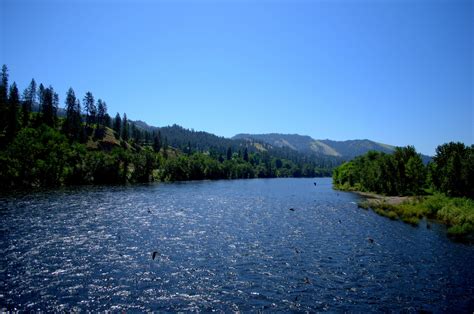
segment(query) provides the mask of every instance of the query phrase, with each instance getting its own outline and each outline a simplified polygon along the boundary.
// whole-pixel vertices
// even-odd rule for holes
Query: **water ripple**
[[[278,179],[274,180],[248,180],[162,184],[125,187],[83,187],[16,195],[0,198],[0,245],[1,277],[0,310],[80,311],[247,311],[264,310],[273,312],[284,311],[441,311],[472,312],[474,305],[473,247],[451,242],[445,235],[444,227],[435,225],[429,230],[395,222],[356,207],[357,195],[331,191],[330,179],[318,179],[317,189],[308,179]]]

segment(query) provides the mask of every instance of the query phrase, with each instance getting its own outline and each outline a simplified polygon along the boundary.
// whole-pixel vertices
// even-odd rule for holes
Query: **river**
[[[332,190],[330,178],[316,179],[265,179],[195,182],[122,186],[77,187],[0,196],[0,245],[1,277],[0,309],[11,310],[73,311],[78,310],[105,311],[258,311],[398,311],[472,312],[474,308],[474,246],[453,242],[446,235],[444,226],[433,224],[430,230],[423,221],[418,228],[388,219],[357,207],[357,195]]]

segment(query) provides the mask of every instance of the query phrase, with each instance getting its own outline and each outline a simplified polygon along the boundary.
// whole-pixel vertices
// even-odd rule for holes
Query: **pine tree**
[[[158,132],[154,134],[153,144],[153,148],[155,152],[159,152],[161,148],[161,134],[158,130]]]
[[[232,150],[230,146],[229,146],[227,150],[226,156],[227,160],[231,160],[232,158]]]
[[[128,141],[129,137],[129,128],[128,121],[126,113],[125,112],[123,116],[122,127],[122,138],[124,141]]]
[[[107,113],[105,113],[104,120],[104,124],[105,126],[110,128],[111,126],[112,128],[111,122],[111,118],[109,114]]]
[[[107,106],[105,102],[100,99],[98,99],[97,104],[97,122],[99,126],[104,127],[106,126],[106,120],[107,110]]]
[[[30,114],[32,110],[35,106],[36,105],[37,93],[36,89],[37,89],[35,80],[33,79],[32,79],[29,86],[25,89],[23,94],[22,113],[22,123],[23,127],[24,127],[28,126]]]
[[[57,113],[59,106],[59,95],[55,92],[54,91],[52,87],[51,86],[51,90],[53,95],[53,110],[54,118],[56,121],[57,117]]]
[[[7,142],[11,142],[17,133],[19,128],[18,123],[18,115],[19,107],[20,103],[18,90],[15,81],[10,88],[9,101],[7,129],[6,130],[6,136]]]
[[[187,154],[190,155],[191,155],[192,149],[191,150],[191,145],[190,141],[188,141],[187,148]]]
[[[163,144],[162,148],[163,146],[163,154],[164,158],[168,158],[168,139],[165,135],[164,139]]]
[[[113,130],[114,128],[116,138],[119,139],[121,135],[121,129],[122,123],[121,118],[119,113],[117,113],[115,118],[114,121]]]
[[[76,98],[74,90],[70,87],[67,93],[65,102],[66,106],[66,119],[63,128],[64,131],[69,138],[73,140],[79,140],[81,136],[82,129],[81,125],[81,121],[80,104],[78,99]]]
[[[247,162],[249,161],[249,159],[248,151],[247,147],[244,149],[243,160]]]
[[[87,92],[83,100],[84,107],[86,114],[86,127],[91,127],[95,122],[96,124],[97,109],[96,107],[94,98],[91,92]]]
[[[0,134],[6,131],[7,125],[8,124],[7,120],[8,106],[9,108],[8,97],[8,69],[6,65],[3,65],[2,68],[0,84]]]
[[[38,111],[38,112],[42,112],[42,108],[44,100],[44,96],[45,90],[44,86],[41,82],[38,89],[39,104]]]
[[[42,107],[42,122],[51,127],[54,127],[56,118],[56,113],[55,106],[58,100],[57,94],[55,94],[53,89],[51,86],[43,90],[42,104],[41,109]]]

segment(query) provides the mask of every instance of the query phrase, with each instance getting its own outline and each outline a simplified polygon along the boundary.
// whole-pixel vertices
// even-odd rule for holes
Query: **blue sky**
[[[56,88],[63,106],[66,90],[71,86],[81,98],[89,90],[98,98],[106,100],[111,115],[126,112],[130,119],[143,120],[152,125],[160,126],[176,124],[229,137],[239,133],[298,133],[321,139],[345,140],[366,138],[394,145],[415,145],[418,151],[432,155],[437,145],[449,141],[460,141],[472,145],[474,136],[473,72],[473,50],[474,10],[472,1],[451,0],[323,1],[150,1],[121,1],[101,0],[43,1],[1,0],[0,5],[0,61],[9,67],[12,79],[23,90],[32,78]]]

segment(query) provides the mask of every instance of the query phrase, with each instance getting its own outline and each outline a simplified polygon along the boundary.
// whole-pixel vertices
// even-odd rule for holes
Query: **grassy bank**
[[[474,201],[467,198],[460,198],[448,197],[442,194],[437,194],[426,196],[402,197],[387,197],[369,193],[359,193],[366,198],[359,203],[359,207],[366,209],[371,208],[378,214],[394,220],[400,220],[406,223],[416,226],[423,217],[430,219],[435,220],[448,226],[448,235],[458,237],[466,237],[474,235]]]

